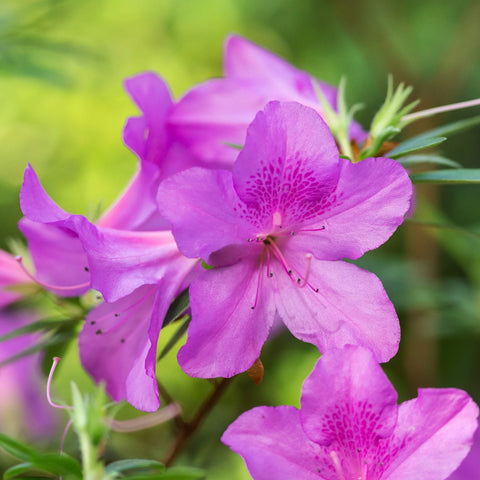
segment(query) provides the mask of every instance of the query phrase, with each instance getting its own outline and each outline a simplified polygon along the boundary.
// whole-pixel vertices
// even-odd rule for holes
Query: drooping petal
[[[371,158],[355,164],[341,158],[342,169],[336,190],[326,199],[324,207],[315,221],[306,221],[290,241],[292,248],[311,253],[320,259],[335,260],[346,258],[356,259],[369,250],[376,248],[386,241],[403,221],[410,205],[412,194],[412,184],[405,169],[394,160],[383,158]],[[325,228],[314,235],[308,229]]]
[[[222,442],[244,458],[249,471],[254,480],[289,480],[293,479],[312,480],[337,480],[336,473],[328,468],[329,460],[324,451],[321,447],[308,439],[301,427],[298,409],[288,406],[278,407],[258,407],[244,413],[230,425],[221,438]]]
[[[241,260],[234,265],[222,268],[215,268],[205,272],[193,282],[190,288],[190,301],[192,312],[192,321],[189,327],[187,343],[179,351],[178,360],[181,367],[190,376],[206,378],[221,377],[229,377],[247,370],[259,356],[262,347],[267,338],[274,319],[275,308],[272,302],[272,294],[270,290],[262,287],[263,271],[259,266],[257,257]]]
[[[314,110],[293,102],[284,103],[269,102],[263,111],[258,113],[248,129],[246,142],[233,167],[233,176],[235,189],[242,201],[257,208],[257,215],[260,219],[269,218],[276,214],[278,218],[277,223],[284,226],[305,222],[312,218],[316,218],[323,207],[323,199],[331,194],[337,185],[339,170],[339,157],[335,142],[326,124]]]
[[[153,163],[160,167],[167,149],[168,141],[165,125],[166,116],[173,104],[170,92],[166,84],[159,76],[152,72],[146,72],[126,79],[124,83],[125,88],[142,113],[142,117],[133,117],[128,120],[124,128],[123,137],[125,143],[141,160]]]
[[[397,393],[369,349],[348,345],[341,349],[332,349],[323,354],[312,372],[304,382],[301,400],[301,418],[304,431],[311,440],[322,445],[339,445],[346,451],[358,449],[364,451],[377,446],[378,438],[391,436],[397,420]],[[352,441],[355,448],[350,449]]]
[[[408,478],[414,478],[420,480],[444,480],[458,467],[469,451],[473,440],[473,435],[478,425],[478,407],[471,399],[466,392],[455,389],[420,389],[418,398],[411,400],[400,405],[399,412],[398,424],[393,437],[385,449],[385,456],[389,461],[389,468],[385,470],[384,477],[389,480],[402,480]]]
[[[211,170],[199,168],[192,168],[165,180],[159,187],[158,196],[159,209],[161,213],[172,225],[172,230],[180,250],[186,255],[193,258],[202,258],[207,260],[211,253],[232,244],[244,245],[245,249],[249,249],[248,239],[257,233],[252,225],[241,216],[242,205],[233,189],[231,173],[223,170]]]
[[[480,428],[477,428],[476,432],[474,436],[474,441],[471,449],[468,455],[462,462],[460,466],[452,475],[448,477],[448,480],[473,480],[477,477],[480,470]]]
[[[148,284],[155,284],[169,272],[174,271],[184,271],[188,273],[196,261],[186,258],[179,252],[172,234],[168,231],[154,232],[134,232],[97,227],[82,217],[76,217],[74,221],[76,230],[87,253],[92,284],[92,288],[100,291],[107,302],[113,302],[131,293],[139,287]]]
[[[87,317],[84,327],[79,337],[80,356],[83,366],[96,382],[105,381],[107,391],[114,401],[129,400],[138,410],[153,411],[159,407],[158,391],[155,376],[148,375],[145,366],[145,360],[151,346],[148,333],[156,296],[158,289],[156,285],[146,285],[139,288],[129,295],[113,303],[102,303],[91,311]],[[129,376],[133,370],[135,375]]]
[[[19,221],[18,227],[27,240],[29,250],[35,269],[35,278],[46,288],[59,296],[72,297],[82,295],[90,289],[90,277],[87,256],[77,235],[71,230],[53,225],[34,222],[28,218],[24,218]]]
[[[275,299],[278,311],[285,324],[297,338],[314,344],[323,352],[349,344],[363,346],[372,349],[378,362],[386,362],[397,353],[400,336],[400,330],[397,315],[380,281],[374,274],[342,261],[334,262],[320,261],[290,254],[285,256],[294,272],[292,278],[285,274],[276,274],[277,289]],[[305,275],[309,267],[307,280],[311,287],[295,280],[295,274]]]

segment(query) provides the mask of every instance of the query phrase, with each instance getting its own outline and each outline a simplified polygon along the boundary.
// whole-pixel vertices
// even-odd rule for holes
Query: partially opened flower
[[[222,441],[243,457],[252,476],[256,480],[379,480],[445,480],[468,453],[477,424],[478,408],[465,391],[454,389],[419,389],[418,398],[396,405],[396,392],[369,350],[359,347],[347,346],[342,349],[333,349],[322,356],[311,374],[304,383],[300,410],[289,406],[255,408],[241,415],[223,434]]]
[[[327,102],[335,109],[337,105],[337,89],[292,66],[287,62],[249,41],[237,35],[231,35],[226,40],[224,50],[224,77],[210,80],[191,89],[174,107],[168,115],[168,123],[177,138],[185,144],[199,158],[208,163],[225,167],[231,167],[237,155],[237,150],[230,145],[244,145],[247,127],[253,120],[256,113],[272,100],[287,101],[295,101],[313,108],[322,116],[323,112],[315,86],[322,92]],[[359,125],[353,122],[349,131],[351,139],[362,141],[366,136]]]
[[[187,343],[179,352],[179,361],[186,374],[203,377],[230,376],[248,369],[258,357],[276,316],[280,317],[293,334],[300,339],[314,344],[323,351],[349,343],[371,347],[379,361],[386,361],[396,353],[399,340],[398,319],[379,279],[374,275],[342,260],[346,258],[355,259],[386,241],[402,221],[410,201],[412,187],[406,171],[395,161],[387,159],[367,159],[357,164],[341,159],[328,127],[314,110],[296,103],[271,102],[255,118],[248,131],[245,145],[233,167],[233,172],[193,168],[166,179],[159,187],[159,209],[170,222],[179,248],[186,256],[203,259],[213,268],[202,273],[192,284],[190,290],[192,316]]]
[[[6,251],[0,250],[0,309],[22,298],[22,286],[31,284],[33,283],[31,279],[25,272],[14,257]]]

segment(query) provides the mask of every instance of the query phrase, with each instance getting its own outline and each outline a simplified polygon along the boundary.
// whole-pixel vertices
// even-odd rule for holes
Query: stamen
[[[283,231],[281,232],[275,233],[275,236],[279,236],[286,235],[293,236],[298,234],[299,233],[303,233],[316,232],[320,231],[325,230],[326,226],[321,226],[321,227],[313,229],[303,229]]]
[[[55,408],[64,409],[73,409],[73,407],[69,406],[64,406],[53,402],[51,398],[51,384],[54,372],[58,363],[60,362],[60,358],[58,357],[53,357],[53,362],[49,375],[47,382],[46,392],[47,400],[50,405]]]
[[[273,249],[276,256],[289,276],[292,274],[292,269],[289,267],[287,262],[282,253],[274,241],[270,241],[272,242],[269,242],[269,246]]]
[[[273,277],[273,273],[270,272],[270,252],[268,248],[266,249],[267,261],[267,277],[269,278]]]
[[[41,281],[29,272],[23,264],[23,259],[20,255],[15,257],[15,259],[19,264],[22,268],[22,269],[31,280],[43,288],[49,290],[55,290],[68,292],[69,291],[86,288],[90,286],[90,282],[86,282],[86,283],[69,286],[58,286],[49,284]]]
[[[261,275],[262,273],[264,260],[263,255],[263,251],[262,251],[260,264],[258,272],[257,285],[254,304],[251,308],[252,310],[256,308],[259,294],[261,279]]]
[[[108,417],[105,418],[105,424],[113,431],[126,433],[143,430],[157,426],[179,415],[182,411],[180,405],[173,403],[166,406],[160,410],[151,414],[147,414],[141,417],[128,420],[118,420]]]
[[[480,105],[480,98],[472,100],[447,105],[424,110],[416,112],[403,116],[401,120],[403,122],[410,122],[417,119],[434,115],[439,113],[443,113],[449,111],[472,107]]]
[[[302,288],[308,285],[308,279],[310,271],[312,256],[313,255],[309,253],[305,255],[305,257],[307,262],[307,266],[305,276],[303,279],[303,284],[299,285],[300,288]]]
[[[340,460],[336,451],[332,451],[331,453],[330,451],[330,456],[332,459],[336,473],[337,473],[339,480],[346,480],[343,471]]]

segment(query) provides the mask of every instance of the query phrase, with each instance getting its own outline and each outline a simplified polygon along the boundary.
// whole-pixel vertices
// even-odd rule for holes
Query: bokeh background
[[[235,31],[329,83],[336,84],[346,75],[348,102],[366,104],[356,118],[366,127],[385,96],[388,73],[415,88],[412,98],[421,98],[420,109],[480,97],[480,1],[459,0],[455,2],[374,0],[334,2],[319,0],[139,0],[1,0],[0,13],[0,248],[7,249],[22,239],[15,226],[20,216],[18,194],[27,161],[33,165],[48,192],[66,210],[95,217],[117,196],[135,170],[136,159],[121,142],[121,131],[126,118],[137,111],[121,87],[124,78],[146,70],[154,70],[165,78],[177,98],[196,83],[221,74],[222,43],[226,35]],[[397,309],[403,327],[400,353],[385,368],[403,400],[415,395],[417,387],[463,387],[480,403],[480,186],[418,186],[416,213],[386,245],[357,262],[379,275]],[[318,357],[315,347],[295,341],[288,332],[280,332],[265,346],[262,356],[266,371],[264,381],[256,387],[246,374],[238,377],[197,434],[192,438],[177,463],[205,468],[209,478],[249,479],[243,461],[218,441],[223,431],[242,411],[257,405],[299,404],[300,386]],[[173,427],[169,425],[130,435],[112,434],[106,453],[108,459],[140,456],[161,460],[172,439]],[[187,417],[211,389],[207,382],[188,378],[177,367],[174,352],[158,365],[159,379],[172,396],[184,404]],[[480,132],[478,127],[447,140],[437,151],[467,167],[480,167]],[[76,380],[86,392],[93,387],[79,366],[76,348],[72,343],[54,382],[57,395],[69,401],[69,380]],[[446,114],[413,124],[404,134],[409,135],[480,112],[471,111]],[[61,426],[67,420],[61,416],[56,427],[36,440],[49,448],[57,448]],[[75,454],[75,442],[67,437],[66,451]],[[136,414],[127,407],[120,414],[126,418]],[[0,469],[11,461],[2,455]],[[6,385],[0,385],[0,395],[5,395]],[[160,341],[168,337],[168,328]]]

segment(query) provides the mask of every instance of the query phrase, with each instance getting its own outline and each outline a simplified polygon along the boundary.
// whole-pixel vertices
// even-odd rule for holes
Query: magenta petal
[[[473,445],[468,455],[462,462],[460,466],[452,475],[448,477],[448,480],[475,480],[480,470],[480,428],[477,428],[476,432],[474,436],[474,440]]]
[[[412,184],[405,169],[394,160],[383,158],[371,158],[355,164],[342,159],[343,164],[337,188],[330,197],[324,211],[313,226],[326,228],[315,236],[299,233],[291,242],[297,249],[310,252],[320,259],[336,260],[343,258],[357,259],[368,250],[376,248],[386,241],[403,221],[410,205],[412,193]]]
[[[345,438],[344,450],[349,450],[348,442],[353,441],[356,447],[364,451],[375,448],[379,437],[391,436],[397,420],[397,395],[395,390],[373,356],[371,350],[350,346],[340,349],[332,349],[323,354],[313,371],[304,382],[301,401],[301,417],[304,431],[311,440],[326,446]],[[343,437],[333,418],[341,418],[341,429],[353,432],[348,437]]]
[[[287,274],[277,275],[278,289],[276,293],[276,303],[279,314],[288,328],[297,338],[314,344],[323,352],[349,344],[359,345],[370,348],[379,362],[386,362],[397,353],[400,336],[399,322],[393,306],[386,294],[380,281],[374,274],[342,261],[335,262],[319,261],[312,258],[308,280],[310,286],[299,287]],[[291,266],[296,272],[306,272],[307,261],[299,256],[295,259],[290,254]],[[313,291],[318,288],[318,292]]]
[[[321,447],[310,441],[301,428],[298,409],[288,406],[278,407],[258,407],[244,413],[231,424],[221,438],[222,442],[244,458],[249,471],[254,480],[290,480],[294,479],[311,480],[337,480],[335,473],[328,469],[329,460]]]
[[[36,222],[45,223],[52,223],[58,221],[63,221],[71,216],[63,210],[50,198],[41,185],[37,176],[30,163],[26,169],[24,175],[24,179],[20,194],[20,204],[23,214],[31,220]]]
[[[255,232],[254,227],[241,217],[239,211],[242,206],[233,188],[231,173],[223,170],[210,170],[199,168],[192,168],[165,180],[159,187],[158,196],[159,210],[164,217],[171,222],[173,232],[179,248],[186,256],[208,260],[209,255],[213,252],[231,244],[243,244],[248,247],[247,241]]]
[[[26,218],[19,220],[18,227],[27,240],[29,250],[35,269],[35,277],[45,288],[60,296],[72,297],[82,295],[90,289],[90,275],[88,269],[88,261],[87,256],[77,235],[70,230],[52,225],[34,222]]]
[[[148,335],[156,293],[158,289],[156,285],[145,285],[126,297],[111,304],[103,303],[91,311],[87,317],[84,327],[79,337],[80,354],[83,366],[92,376],[96,382],[105,381],[108,394],[117,402],[127,398],[138,410],[153,411],[159,407],[158,392],[155,378],[146,374],[145,361],[148,352],[151,346]],[[134,371],[136,375],[130,375]]]
[[[291,225],[303,222],[316,215],[321,200],[335,190],[338,181],[339,165],[338,151],[334,140],[326,124],[314,110],[296,103],[269,102],[263,111],[258,113],[248,129],[246,143],[233,167],[233,176],[235,189],[242,201],[258,208],[260,217],[273,216],[276,211],[282,216],[278,221],[280,225]]]
[[[88,256],[92,287],[102,293],[106,301],[113,302],[131,293],[140,286],[148,284],[155,284],[170,271],[189,269],[193,266],[194,262],[186,258],[179,252],[171,232],[135,232],[96,227],[82,217],[76,217],[75,222],[75,227],[77,231]]]
[[[399,406],[398,425],[393,438],[390,443],[390,450],[399,450],[385,473],[385,477],[389,480],[403,480],[409,478],[414,478],[420,480],[430,480],[445,479],[458,467],[469,451],[471,446],[474,432],[477,427],[478,407],[464,391],[453,389],[420,389],[418,397]]]
[[[212,269],[207,271],[193,282],[190,288],[190,300],[192,312],[192,321],[189,327],[187,344],[179,351],[178,358],[179,364],[188,375],[201,378],[230,377],[248,369],[260,355],[261,348],[266,340],[274,318],[275,310],[269,289],[264,289],[258,284],[261,279],[256,258],[244,259],[233,266]]]
[[[125,80],[125,88],[142,112],[142,118],[134,117],[128,120],[124,130],[123,138],[127,146],[133,150],[141,159],[159,165],[162,161],[167,148],[167,136],[165,126],[166,116],[173,104],[170,92],[164,81],[154,73],[146,72]]]

